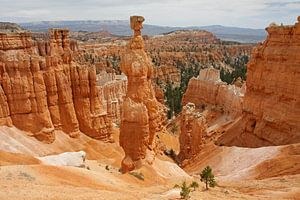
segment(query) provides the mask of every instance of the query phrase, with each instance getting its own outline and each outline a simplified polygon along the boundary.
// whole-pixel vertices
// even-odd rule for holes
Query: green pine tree
[[[194,189],[195,192],[196,188],[198,188],[199,186],[199,184],[195,181],[193,181],[190,185],[190,187]]]
[[[200,176],[201,178],[201,182],[204,182],[206,185],[206,190],[208,190],[208,186],[211,187],[215,187],[216,183],[214,176],[212,172],[212,170],[210,166],[208,166],[201,172]]]
[[[189,197],[190,191],[191,193],[190,187],[187,186],[186,182],[183,182],[182,187],[181,185],[181,190],[180,195],[182,199],[188,199]]]

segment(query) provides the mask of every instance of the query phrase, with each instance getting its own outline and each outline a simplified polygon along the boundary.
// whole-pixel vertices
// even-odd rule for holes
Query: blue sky
[[[263,28],[267,26],[272,22],[287,24],[294,24],[300,12],[300,0],[205,0],[0,0],[0,21],[27,22],[27,21],[58,20],[128,20],[130,15],[138,14],[145,16],[147,24],[165,25],[172,26],[198,26],[219,24],[221,25],[242,27]]]

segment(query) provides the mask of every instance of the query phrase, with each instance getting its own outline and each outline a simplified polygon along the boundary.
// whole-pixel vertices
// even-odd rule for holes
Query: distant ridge
[[[197,28],[206,30],[213,33],[219,38],[223,40],[233,41],[242,42],[251,42],[249,43],[263,41],[266,37],[266,31],[263,29],[257,29],[245,28],[233,27],[218,25],[210,25],[212,26],[207,26],[195,27]]]
[[[27,31],[24,28],[19,25],[15,23],[5,22],[0,22],[0,33],[18,32],[22,32]]]
[[[88,20],[81,21],[44,21],[36,22],[20,23],[21,26],[32,31],[41,32],[45,32],[49,28],[68,28],[72,31],[86,31],[90,32],[107,31],[115,35],[120,35],[127,36],[132,34],[129,25],[129,21],[125,20],[102,20],[98,21]],[[261,29],[240,28],[236,27],[228,27],[219,25],[205,26],[176,27],[165,26],[161,26],[145,24],[144,26],[143,33],[149,35],[157,35],[177,30],[181,30],[185,29],[190,30],[194,29],[197,30],[206,30],[213,33],[219,38],[223,40],[227,40],[240,42],[245,43],[256,43],[265,39],[266,35],[265,30]]]

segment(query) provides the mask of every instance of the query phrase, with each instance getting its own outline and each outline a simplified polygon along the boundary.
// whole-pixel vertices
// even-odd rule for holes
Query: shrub
[[[195,191],[197,187],[198,189],[199,185],[196,181],[193,181],[190,185],[190,187],[194,189],[193,191]]]
[[[216,180],[215,182],[214,176],[212,172],[212,170],[210,166],[207,166],[201,173],[200,175],[201,179],[200,178],[201,182],[205,182],[206,188],[207,191],[208,189],[208,184],[209,186],[210,187],[214,187],[216,184]]]
[[[189,197],[189,195],[191,191],[189,186],[187,186],[186,182],[183,182],[182,187],[181,185],[181,190],[180,195],[182,199],[188,199]]]
[[[164,154],[171,158],[174,162],[178,164],[179,163],[179,159],[176,153],[173,149],[169,149],[171,150],[166,150],[165,149]]]

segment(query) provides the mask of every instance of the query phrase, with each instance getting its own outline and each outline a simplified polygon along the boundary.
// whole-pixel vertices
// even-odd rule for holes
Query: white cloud
[[[130,15],[135,14],[145,15],[146,19],[146,23],[152,24],[176,26],[199,25],[204,25],[219,24],[232,26],[251,27],[256,27],[263,28],[273,21],[293,24],[299,14],[300,6],[300,1],[292,0],[128,0],[50,0],[0,0],[0,19],[21,19],[28,21],[51,20],[79,20],[124,19],[128,19]]]
[[[17,16],[28,17],[32,17],[41,18],[42,16],[51,14],[51,11],[50,10],[42,9],[25,9],[27,10],[22,10],[18,11],[15,13]]]

